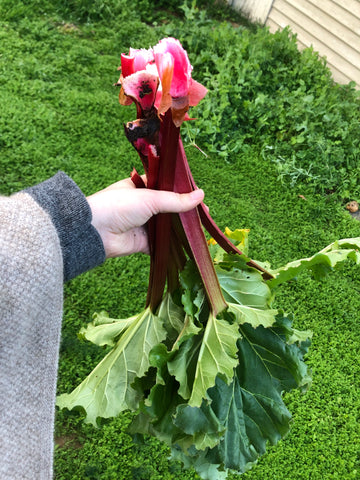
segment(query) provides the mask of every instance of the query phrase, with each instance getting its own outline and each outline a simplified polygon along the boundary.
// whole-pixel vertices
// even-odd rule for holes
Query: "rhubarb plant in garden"
[[[160,214],[149,220],[150,268],[148,295],[143,311],[127,319],[113,319],[103,312],[94,315],[93,322],[80,332],[84,338],[109,350],[106,356],[72,393],[59,395],[57,403],[60,408],[80,408],[86,412],[86,421],[96,425],[99,419],[113,417],[126,410],[136,412],[128,432],[135,437],[150,434],[167,443],[171,449],[173,458],[181,461],[185,467],[194,467],[202,479],[224,479],[229,472],[242,473],[252,466],[265,451],[266,443],[275,444],[289,431],[291,416],[283,400],[283,394],[295,388],[305,391],[312,382],[304,358],[310,343],[310,333],[296,330],[292,325],[292,316],[273,308],[274,288],[308,268],[319,278],[348,257],[359,263],[360,238],[336,242],[310,258],[291,263],[275,271],[264,267],[247,256],[247,230],[239,230],[222,232],[212,219],[205,205],[201,204],[194,211],[178,214]],[[131,177],[136,187],[166,190],[184,193],[197,188],[191,173],[180,135],[180,126],[189,119],[189,107],[196,105],[207,93],[206,88],[192,78],[192,68],[186,52],[177,39],[166,38],[150,49],[132,49],[121,57],[120,104],[136,106],[136,119],[125,125],[125,134],[140,156],[146,177],[134,170]],[[213,239],[209,242],[204,231]]]

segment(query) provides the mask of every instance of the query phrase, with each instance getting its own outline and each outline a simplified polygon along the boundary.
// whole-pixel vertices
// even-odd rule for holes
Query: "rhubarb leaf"
[[[181,446],[184,450],[189,448],[193,445],[199,450],[203,450],[209,447],[212,448],[216,446],[225,432],[225,428],[214,413],[212,409],[200,407],[200,408],[190,406],[185,404],[181,404],[177,408],[176,414],[173,420],[174,424],[187,436],[183,436],[182,441],[177,440],[177,444]]]
[[[228,472],[226,471],[220,471],[221,465],[217,464],[211,464],[206,457],[208,451],[199,451],[195,449],[189,451],[185,454],[183,450],[179,446],[175,445],[171,451],[171,459],[173,460],[182,462],[186,469],[194,468],[200,477],[205,480],[226,480]]]
[[[249,242],[248,238],[250,230],[248,229],[236,229],[232,231],[227,227],[226,226],[224,234],[231,240],[233,241],[237,248],[243,252],[243,254],[248,255]]]
[[[249,240],[248,242],[249,229],[237,229],[232,231],[226,226],[224,233],[227,238],[232,241],[237,249],[247,256],[248,254],[248,248]],[[226,254],[225,250],[212,238],[208,242],[211,255],[215,263],[221,262]]]
[[[215,384],[215,379],[217,375],[221,375],[227,381],[231,381],[237,364],[236,353],[237,351],[236,342],[239,337],[238,325],[234,324],[230,324],[225,320],[218,319],[210,313],[203,335],[202,341],[200,345],[192,391],[190,398],[188,402],[190,406],[200,406],[203,398],[207,398],[207,390]]]
[[[241,270],[237,268],[233,268],[230,270],[226,270],[219,265],[218,264],[215,268],[224,297],[226,302],[238,304],[260,309],[267,309],[271,298],[271,292],[269,286],[264,282],[260,273],[253,269]]]
[[[170,446],[175,443],[186,450],[194,445],[199,449],[204,449],[208,447],[214,447],[219,441],[224,432],[224,428],[210,409],[190,407],[178,393],[178,383],[174,377],[169,375],[167,367],[169,361],[173,356],[175,352],[168,352],[164,345],[160,344],[150,351],[151,365],[157,368],[157,383],[152,387],[149,395],[140,408],[140,412],[135,418],[130,426],[129,433],[134,434],[154,434]]]
[[[278,312],[277,310],[273,309],[262,310],[257,308],[249,307],[245,305],[241,305],[233,303],[228,303],[228,311],[234,314],[237,323],[240,324],[249,323],[255,328],[261,325],[266,328],[271,327],[275,321],[275,318]]]
[[[278,316],[273,328],[254,328],[248,324],[241,325],[240,330],[242,337],[238,342],[238,349],[239,364],[235,371],[234,378],[230,384],[226,384],[221,377],[217,377],[215,386],[208,390],[209,402],[203,402],[201,408],[203,412],[203,421],[200,425],[192,421],[191,430],[194,434],[197,426],[201,432],[208,431],[213,432],[215,417],[225,429],[215,448],[209,448],[204,452],[193,448],[185,452],[176,451],[176,458],[183,460],[187,466],[193,465],[202,478],[218,478],[214,474],[205,476],[206,464],[217,465],[220,470],[227,469],[241,473],[246,471],[265,451],[267,442],[275,445],[289,430],[291,416],[283,401],[282,393],[296,387],[308,388],[310,380],[306,366],[303,361],[303,356],[309,345],[309,341],[288,343],[289,338],[295,338],[289,319]],[[208,418],[208,425],[203,424]]]
[[[114,346],[119,337],[131,324],[135,322],[138,316],[134,316],[127,319],[113,319],[108,316],[106,312],[102,312],[100,313],[95,313],[93,317],[93,322],[89,324],[86,328],[82,328],[79,333],[80,338],[83,338],[99,346]]]
[[[162,319],[170,342],[174,343],[176,339],[184,327],[185,318],[185,314],[183,309],[174,302],[170,293],[166,293],[160,305],[157,313],[158,317]]]
[[[199,335],[192,335],[191,337],[182,342],[179,348],[175,353],[171,361],[168,362],[168,367],[170,374],[174,376],[179,383],[179,387],[178,391],[182,398],[187,400],[190,398],[196,370],[199,352],[201,345],[202,337]]]
[[[329,245],[322,250],[311,257],[297,260],[270,272],[275,277],[267,282],[270,287],[273,288],[284,282],[291,280],[304,270],[310,270],[316,279],[321,279],[332,270],[339,263],[349,259],[353,260],[356,264],[360,264],[360,237],[352,238],[339,240]]]
[[[117,342],[115,346],[103,359],[80,385],[69,394],[63,394],[58,397],[57,404],[60,408],[65,408],[69,409],[78,408],[84,409],[86,413],[86,422],[96,424],[98,417],[109,418],[117,415],[122,411],[128,409],[134,410],[138,407],[141,396],[138,389],[134,388],[132,384],[136,377],[141,378],[149,368],[149,354],[152,348],[165,339],[166,335],[162,320],[153,314],[149,308],[136,317]]]
[[[234,369],[237,364],[236,354],[237,350],[236,343],[239,336],[238,326],[216,318],[210,313],[205,329],[199,333],[182,342],[172,358],[168,363],[169,372],[174,376],[179,383],[179,393],[184,399],[188,399],[189,405],[193,407],[200,406],[203,398],[207,398],[207,390],[215,384],[215,379],[217,375],[222,375],[225,381],[231,381]]]
[[[135,417],[128,428],[128,433],[132,435],[152,435],[169,445],[173,444],[173,440],[182,436],[178,429],[174,424],[172,420],[177,407],[182,400],[176,393],[176,382],[173,377],[167,377],[165,384],[156,384],[152,389],[146,405],[142,405],[140,413]]]
[[[150,434],[155,436],[170,445],[172,444],[174,438],[179,435],[179,431],[172,421],[176,411],[176,407],[184,401],[177,393],[178,384],[174,377],[170,376],[167,369],[167,362],[173,353],[167,351],[164,345],[159,344],[151,350],[150,357],[151,365],[157,369],[157,383],[153,385],[148,396],[140,405],[140,412],[134,419],[129,428],[129,433],[133,435],[136,434]]]
[[[149,395],[140,407],[140,412],[133,420],[127,432],[133,435],[151,434],[164,441],[170,446],[176,444],[186,450],[195,444],[199,448],[217,445],[224,429],[213,414],[207,410],[203,412],[200,408],[192,408],[187,405],[177,391],[179,385],[176,379],[170,375],[167,368],[169,360],[174,356],[174,352],[168,352],[164,346],[160,344],[153,349],[150,354],[152,366],[157,367],[157,376],[158,382],[152,387]],[[213,418],[204,418],[209,415]]]
[[[194,262],[188,261],[180,275],[180,281],[183,288],[183,293],[181,299],[186,313],[194,318],[198,319],[202,307],[205,301],[205,294],[204,290],[202,286],[201,278]]]

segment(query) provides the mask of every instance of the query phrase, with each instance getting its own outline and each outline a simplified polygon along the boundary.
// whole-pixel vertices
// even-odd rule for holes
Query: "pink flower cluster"
[[[122,87],[120,94],[120,103],[127,105],[134,101],[140,106],[142,114],[155,107],[159,115],[163,114],[170,108],[172,109],[174,122],[179,126],[186,117],[186,113],[190,106],[197,105],[207,92],[206,88],[191,77],[192,68],[187,54],[178,39],[170,38],[164,38],[151,49],[136,49],[130,48],[129,55],[121,54],[121,75],[119,81]]]

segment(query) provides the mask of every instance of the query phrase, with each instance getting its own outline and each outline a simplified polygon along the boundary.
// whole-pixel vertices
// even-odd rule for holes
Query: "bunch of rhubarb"
[[[111,346],[110,351],[82,383],[71,393],[62,395],[57,399],[60,407],[85,409],[87,421],[96,425],[98,419],[116,416],[126,409],[136,413],[128,432],[133,435],[153,435],[170,445],[173,458],[181,461],[185,467],[194,467],[203,479],[225,479],[229,471],[244,472],[264,453],[267,442],[274,444],[288,432],[291,416],[283,401],[282,394],[294,388],[306,389],[310,380],[303,358],[309,343],[307,332],[295,331],[289,318],[270,306],[273,296],[269,284],[275,277],[239,250],[247,232],[243,230],[222,232],[211,217],[205,205],[201,204],[195,210],[178,214],[160,214],[152,218],[147,225],[150,247],[150,273],[147,300],[142,312],[127,319],[110,319],[105,312],[94,315],[94,320],[82,333],[83,337],[100,346]],[[134,170],[131,177],[136,187],[173,191],[183,193],[196,189],[180,136],[180,127],[184,120],[189,120],[188,109],[197,104],[207,93],[206,88],[192,78],[192,68],[187,53],[176,39],[166,38],[150,49],[132,49],[121,56],[120,101],[122,105],[135,105],[137,118],[125,125],[125,134],[141,158],[146,178]],[[204,230],[214,239],[209,247]]]

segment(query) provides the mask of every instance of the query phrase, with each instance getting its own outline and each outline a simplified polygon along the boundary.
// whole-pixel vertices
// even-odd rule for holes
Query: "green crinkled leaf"
[[[244,256],[248,256],[248,250],[249,242],[248,238],[250,229],[237,229],[232,231],[226,226],[224,233],[232,242],[243,254]],[[216,243],[214,239],[210,239],[209,244],[209,250],[215,264],[216,263],[221,263],[227,256],[226,252]]]
[[[231,385],[226,385],[221,379],[217,379],[216,385],[209,393],[212,401],[209,407],[226,426],[226,433],[218,446],[208,452],[207,458],[210,463],[221,463],[227,468],[241,472],[245,471],[265,452],[267,440],[274,445],[289,431],[291,416],[282,399],[282,392],[306,384],[310,381],[305,364],[303,362],[301,351],[296,344],[289,345],[285,340],[281,324],[277,324],[271,329],[265,329],[261,327],[254,329],[249,325],[240,326],[243,338],[239,343],[239,365]]]
[[[354,260],[358,265],[360,262],[360,237],[356,237],[356,238],[344,239],[336,241],[311,257],[298,260],[289,263],[284,266],[270,272],[275,277],[267,282],[271,289],[278,285],[294,278],[301,272],[305,270],[311,270],[316,279],[321,279],[327,274],[339,263],[349,259]]]
[[[99,346],[114,346],[119,337],[138,317],[137,315],[126,319],[110,319],[105,311],[98,314],[95,312],[93,322],[87,325],[87,327],[80,330],[79,336]]]
[[[164,340],[166,335],[162,320],[147,309],[138,316],[124,332],[114,347],[95,368],[83,382],[72,393],[60,395],[57,400],[57,405],[61,408],[83,408],[86,413],[86,422],[96,424],[97,417],[109,418],[117,415],[122,411],[128,409],[133,410],[137,408],[141,397],[138,390],[132,387],[132,383],[136,377],[142,377],[149,368],[149,354],[151,349],[160,342]]]
[[[237,366],[236,353],[237,349],[236,342],[239,337],[238,328],[236,324],[231,324],[224,320],[218,319],[210,314],[205,328],[201,333],[194,335],[182,342],[172,359],[168,363],[169,372],[176,378],[179,383],[179,393],[184,399],[188,399],[189,406],[200,406],[203,398],[206,398],[206,390],[215,384],[215,377],[219,374],[230,381],[233,375],[233,369]]]
[[[215,386],[208,390],[210,402],[203,402],[201,416],[202,422],[198,423],[192,418],[191,433],[196,434],[196,426],[201,432],[213,429],[213,415],[226,430],[219,439],[219,443],[213,448],[209,448],[204,452],[193,448],[186,452],[176,451],[176,457],[184,461],[185,465],[194,467],[203,478],[223,478],[221,470],[233,470],[241,473],[250,468],[265,451],[267,441],[274,445],[288,432],[291,416],[282,399],[282,393],[296,387],[309,385],[310,379],[306,366],[303,361],[303,354],[307,351],[308,341],[301,345],[296,343],[288,344],[287,337],[294,337],[289,320],[279,317],[272,328],[259,327],[255,329],[250,325],[246,324],[239,327],[243,338],[238,341],[239,364],[235,371],[234,378],[230,384],[226,384],[221,377],[217,377]],[[212,466],[211,474],[204,474],[207,465],[216,465],[219,471],[219,477],[217,477]],[[210,419],[208,427],[204,424],[206,419]],[[205,410],[210,411],[206,416]]]
[[[207,451],[199,451],[195,450],[193,456],[190,455],[190,452],[184,453],[185,452],[175,445],[171,451],[171,459],[182,462],[185,468],[189,469],[194,468],[200,477],[205,480],[226,480],[228,471],[220,471],[221,466],[218,464],[211,464],[206,457]]]
[[[236,324],[232,325],[225,320],[216,319],[210,313],[202,338],[194,336],[181,344],[175,356],[168,363],[169,372],[179,381],[179,394],[185,399],[189,399],[189,406],[199,406],[203,398],[206,398],[206,390],[214,385],[216,374],[222,374],[229,382],[232,377],[234,367],[238,364],[235,358],[236,352],[236,340],[240,335]],[[238,269],[226,270],[217,265],[216,270],[224,296],[229,305],[229,311],[234,314],[238,323],[248,322],[254,326],[263,325],[267,327],[274,323],[276,311],[268,309],[268,303],[271,296],[270,288],[262,281],[261,275],[254,271],[243,271]],[[197,312],[194,302],[195,297],[192,293],[194,288],[194,278],[193,271],[188,267],[183,278],[183,285],[189,293],[187,294],[188,311],[192,313]],[[230,256],[228,261],[233,260]]]
[[[308,330],[304,331],[296,330],[298,329],[293,329],[291,336],[288,337],[287,342],[290,344],[295,343],[299,343],[302,345],[309,341],[312,337],[312,331]]]
[[[194,337],[192,336],[197,335],[201,332],[202,328],[202,327],[197,326],[191,316],[186,316],[183,329],[177,340],[177,342],[175,346],[174,344],[174,349],[178,347],[181,343],[189,338]]]
[[[173,422],[180,430],[188,436],[186,444],[183,437],[183,442],[176,442],[184,448],[190,448],[193,444],[197,450],[203,450],[208,447],[212,448],[218,444],[225,431],[224,427],[211,409],[192,407],[188,405],[182,404],[177,407],[176,416],[175,414]]]
[[[212,447],[218,443],[224,429],[212,411],[194,407],[189,407],[182,397],[177,393],[178,383],[174,377],[170,375],[167,369],[167,363],[174,353],[166,350],[164,346],[160,344],[151,351],[151,364],[157,368],[157,374],[158,382],[152,387],[149,395],[141,405],[139,414],[133,420],[128,430],[131,435],[146,434],[151,434],[164,441],[170,446],[176,443],[185,451],[194,445],[199,449],[204,449],[208,447]]]
[[[191,316],[186,315],[186,317],[183,328],[178,337],[176,343],[174,343],[171,352],[166,352],[167,356],[167,367],[169,371],[179,382],[179,395],[181,395],[183,399],[187,399],[190,397],[192,385],[196,367],[198,352],[201,342],[201,336],[198,335],[202,328],[196,326]],[[164,352],[161,352],[163,358],[165,356]],[[159,367],[159,363],[157,363],[156,367]],[[150,352],[154,355],[155,351]],[[160,350],[160,347],[155,350]]]
[[[227,227],[226,227],[224,232],[227,237],[233,241],[233,242],[236,246],[243,254],[248,255],[249,243],[249,238],[248,240],[250,230],[248,229],[236,229],[232,231]]]
[[[235,317],[237,323],[241,324],[245,323],[249,323],[255,328],[261,325],[266,328],[271,327],[275,321],[275,318],[278,312],[277,310],[271,309],[264,310],[255,308],[249,307],[245,305],[241,305],[232,303],[228,303],[228,307],[229,312],[233,313]]]
[[[174,376],[179,383],[179,387],[178,391],[182,398],[186,400],[190,398],[196,370],[199,352],[201,345],[202,337],[199,335],[192,335],[183,341],[182,341],[178,349],[174,354],[172,358],[168,363],[168,367],[170,374]]]
[[[238,304],[260,309],[267,309],[271,296],[271,292],[268,286],[263,282],[262,277],[256,270],[242,270],[235,268],[230,270],[226,270],[217,265],[215,268],[224,297],[226,302]]]
[[[223,375],[228,382],[232,380],[234,369],[237,364],[236,354],[237,350],[236,343],[239,336],[238,328],[236,324],[230,324],[224,320],[219,320],[210,313],[204,332],[198,356],[194,380],[191,395],[188,402],[190,406],[200,406],[203,398],[207,398],[207,390],[213,386],[217,375]]]
[[[193,437],[188,435],[180,430],[175,424],[173,420],[175,417],[177,407],[185,401],[177,392],[178,383],[174,377],[169,374],[167,366],[170,359],[174,356],[175,352],[167,352],[165,345],[160,344],[153,348],[150,354],[151,365],[157,369],[157,383],[151,387],[149,396],[140,404],[140,411],[134,418],[128,429],[128,433],[138,436],[139,435],[150,434],[160,439],[165,442],[170,446],[174,443],[179,443],[185,449],[191,446],[193,441]]]
[[[167,293],[161,303],[158,310],[157,315],[163,320],[165,329],[167,330],[169,342],[171,343],[175,342],[176,339],[184,327],[185,317],[185,313],[183,308],[175,304],[170,294]]]
[[[181,298],[186,314],[195,318],[199,318],[200,311],[205,301],[205,295],[203,287],[199,273],[194,263],[192,262],[188,262],[183,270],[180,275],[180,279],[183,289],[183,293]]]
[[[148,397],[141,407],[139,414],[135,417],[128,430],[130,434],[149,434],[155,436],[169,445],[171,445],[178,438],[181,442],[181,437],[185,436],[172,421],[172,419],[176,411],[177,406],[184,401],[176,392],[177,386],[176,380],[165,371],[167,370],[162,370],[161,377],[166,381],[155,384],[152,388]]]

